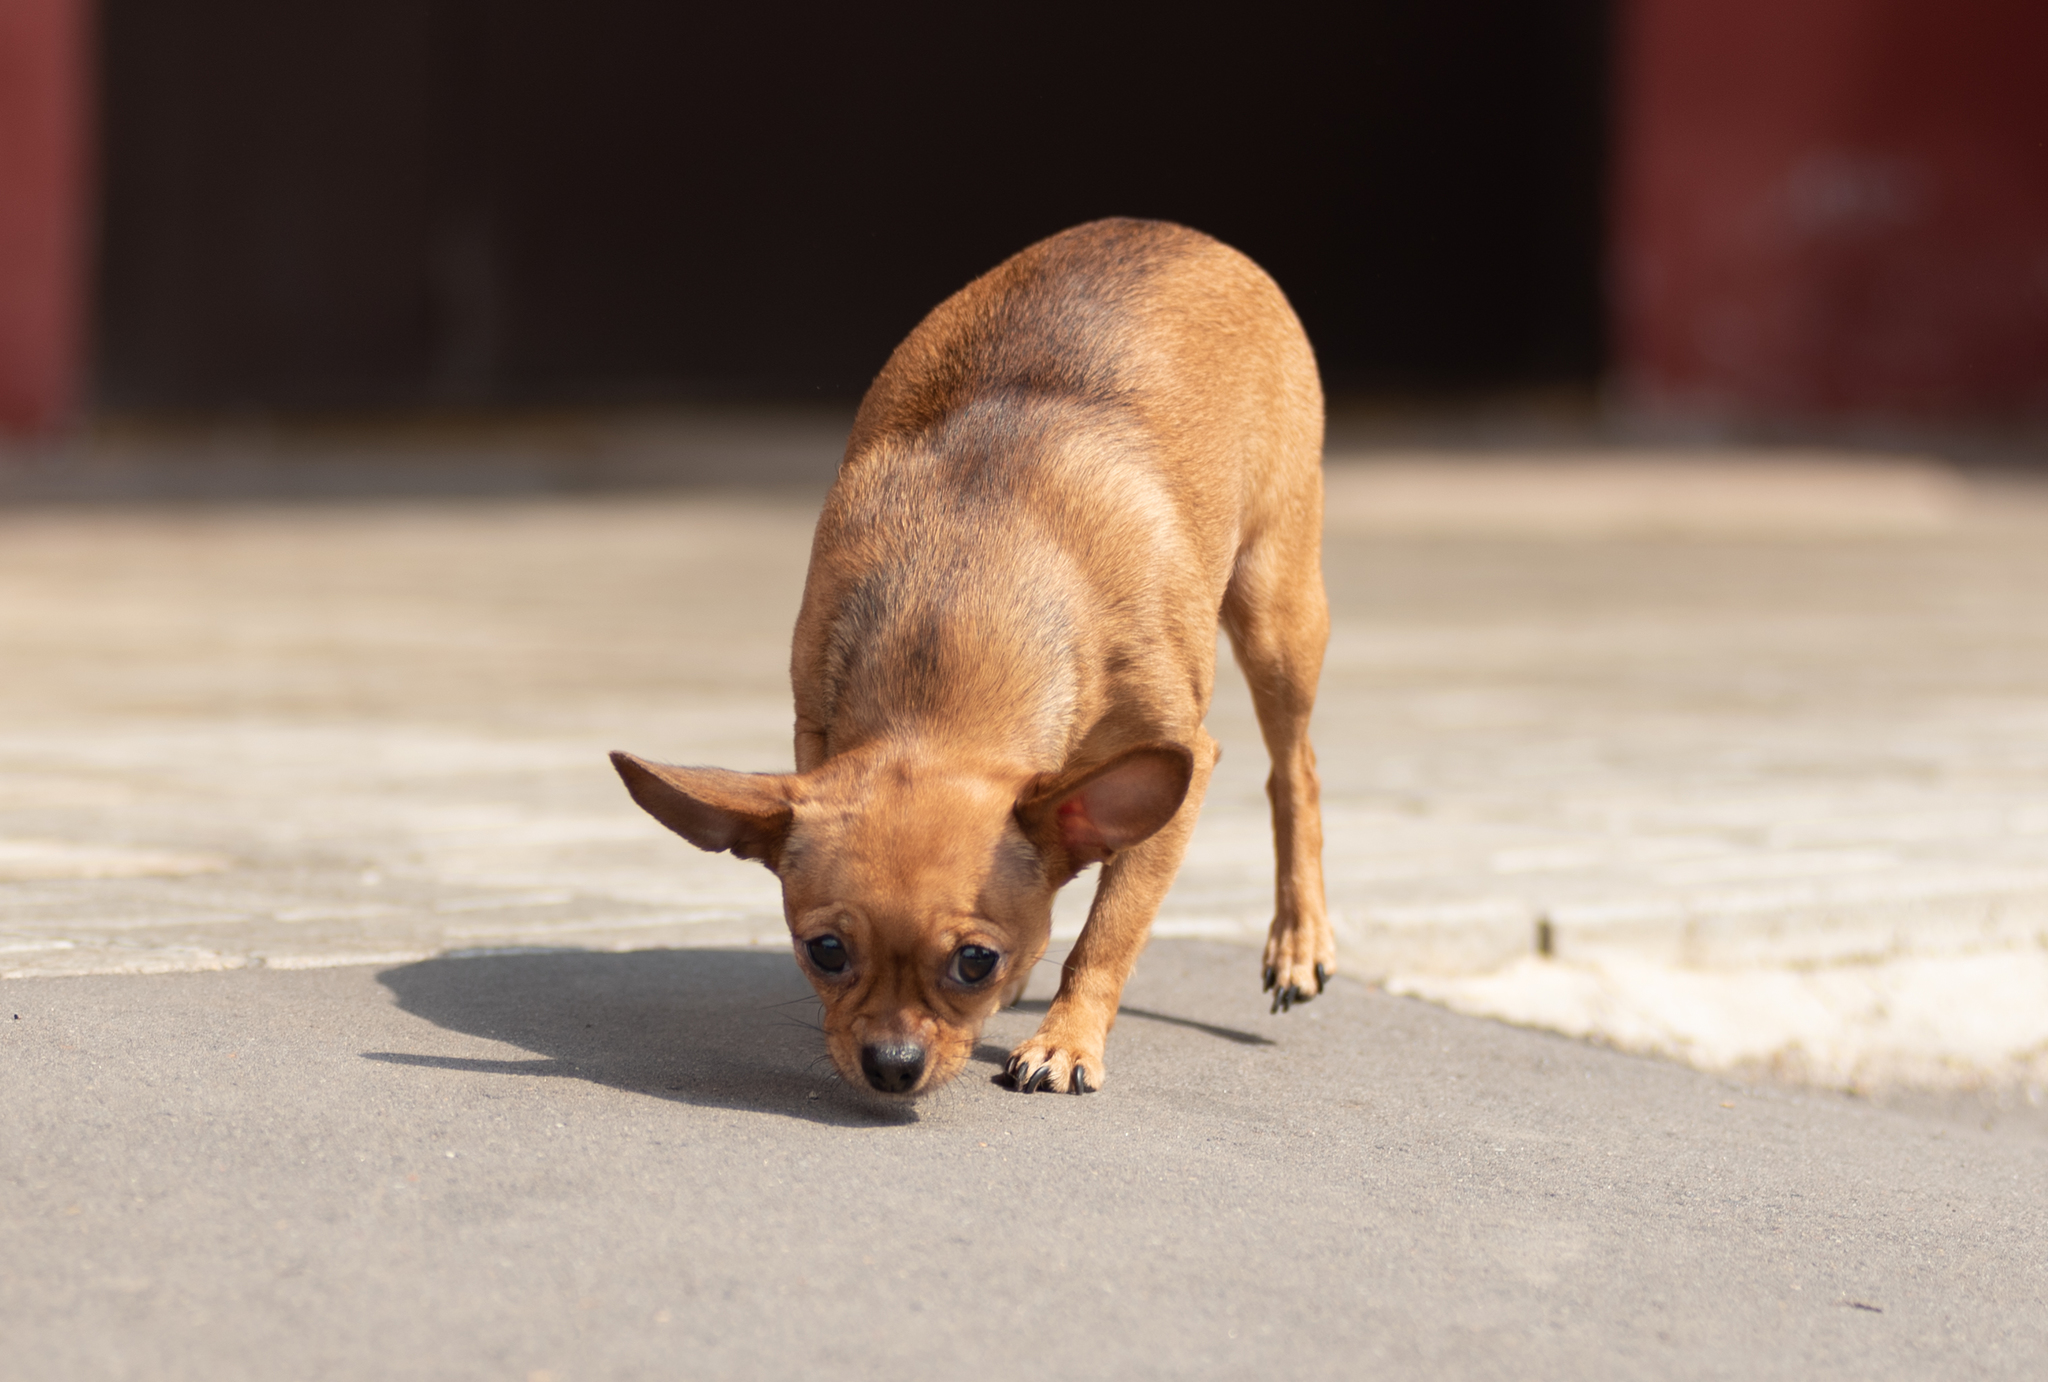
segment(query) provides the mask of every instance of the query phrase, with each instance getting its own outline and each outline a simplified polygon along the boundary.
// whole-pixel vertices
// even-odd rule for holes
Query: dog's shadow
[[[883,1104],[845,1086],[826,1057],[817,1024],[818,1000],[785,949],[768,950],[647,950],[623,953],[564,950],[434,958],[384,971],[378,976],[402,1010],[450,1031],[491,1039],[536,1054],[525,1058],[489,1058],[420,1052],[366,1051],[363,1058],[384,1063],[506,1077],[566,1077],[693,1104],[767,1112],[840,1125],[884,1125],[916,1121],[911,1107]]]
[[[625,953],[558,950],[435,958],[386,970],[378,976],[402,1010],[444,1029],[507,1044],[535,1055],[515,1058],[390,1051],[363,1051],[367,1061],[504,1077],[566,1077],[694,1104],[773,1113],[837,1125],[868,1126],[915,1122],[913,1107],[880,1102],[845,1085],[825,1054],[818,1026],[819,1001],[784,949],[648,950]],[[1166,1023],[1239,1044],[1271,1045],[1265,1037],[1128,1006],[1121,1017]],[[1009,1051],[985,1040],[977,1045],[966,1080],[999,1072]],[[1042,1014],[1044,1000],[1025,1000],[1013,1011]]]

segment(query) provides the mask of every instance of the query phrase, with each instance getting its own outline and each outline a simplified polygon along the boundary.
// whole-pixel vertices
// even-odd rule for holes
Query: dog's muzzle
[[[915,1087],[924,1073],[926,1053],[923,1047],[909,1042],[871,1044],[863,1047],[861,1053],[861,1067],[870,1085],[879,1092],[894,1094],[908,1093]]]

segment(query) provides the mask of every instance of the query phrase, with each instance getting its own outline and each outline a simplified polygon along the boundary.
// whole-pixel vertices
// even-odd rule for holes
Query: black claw
[[[1277,981],[1277,971],[1276,967],[1269,965],[1264,968],[1263,983],[1263,991],[1269,992],[1274,989]]]
[[[1052,1067],[1048,1064],[1039,1067],[1029,1078],[1023,1088],[1024,1092],[1031,1093],[1040,1092],[1049,1081],[1052,1073]]]
[[[1073,1069],[1070,1079],[1070,1092],[1077,1095],[1092,1092],[1087,1080],[1087,1074],[1085,1066],[1077,1064]]]
[[[1318,993],[1327,987],[1328,972],[1324,964],[1318,962],[1314,967]]]

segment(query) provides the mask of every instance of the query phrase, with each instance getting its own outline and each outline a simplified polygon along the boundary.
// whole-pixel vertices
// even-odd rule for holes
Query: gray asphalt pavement
[[[820,1054],[805,984],[779,948],[484,954],[399,965],[15,980],[0,998],[0,1376],[10,1379],[853,1377],[1646,1377],[1837,1378],[2040,1377],[2048,1351],[2048,1138],[1903,1113],[1832,1095],[1759,1088],[1570,1040],[1461,1017],[1349,981],[1285,1019],[1267,1016],[1244,947],[1163,939],[1143,959],[1111,1047],[1111,1086],[1091,1098],[1014,1095],[989,1083],[1004,1048],[1035,1024],[1051,979],[993,1025],[969,1075],[910,1111],[877,1107],[838,1083]]]

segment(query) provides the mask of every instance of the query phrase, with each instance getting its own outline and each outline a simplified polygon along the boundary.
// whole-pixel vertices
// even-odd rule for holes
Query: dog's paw
[[[1305,918],[1290,924],[1281,919],[1275,919],[1264,952],[1263,989],[1273,995],[1272,1012],[1282,1013],[1321,994],[1336,968],[1334,937],[1326,919],[1312,925]]]
[[[999,1080],[1011,1088],[1024,1093],[1047,1092],[1082,1094],[1095,1092],[1104,1085],[1106,1074],[1099,1044],[1089,1050],[1036,1035],[1014,1050]]]

